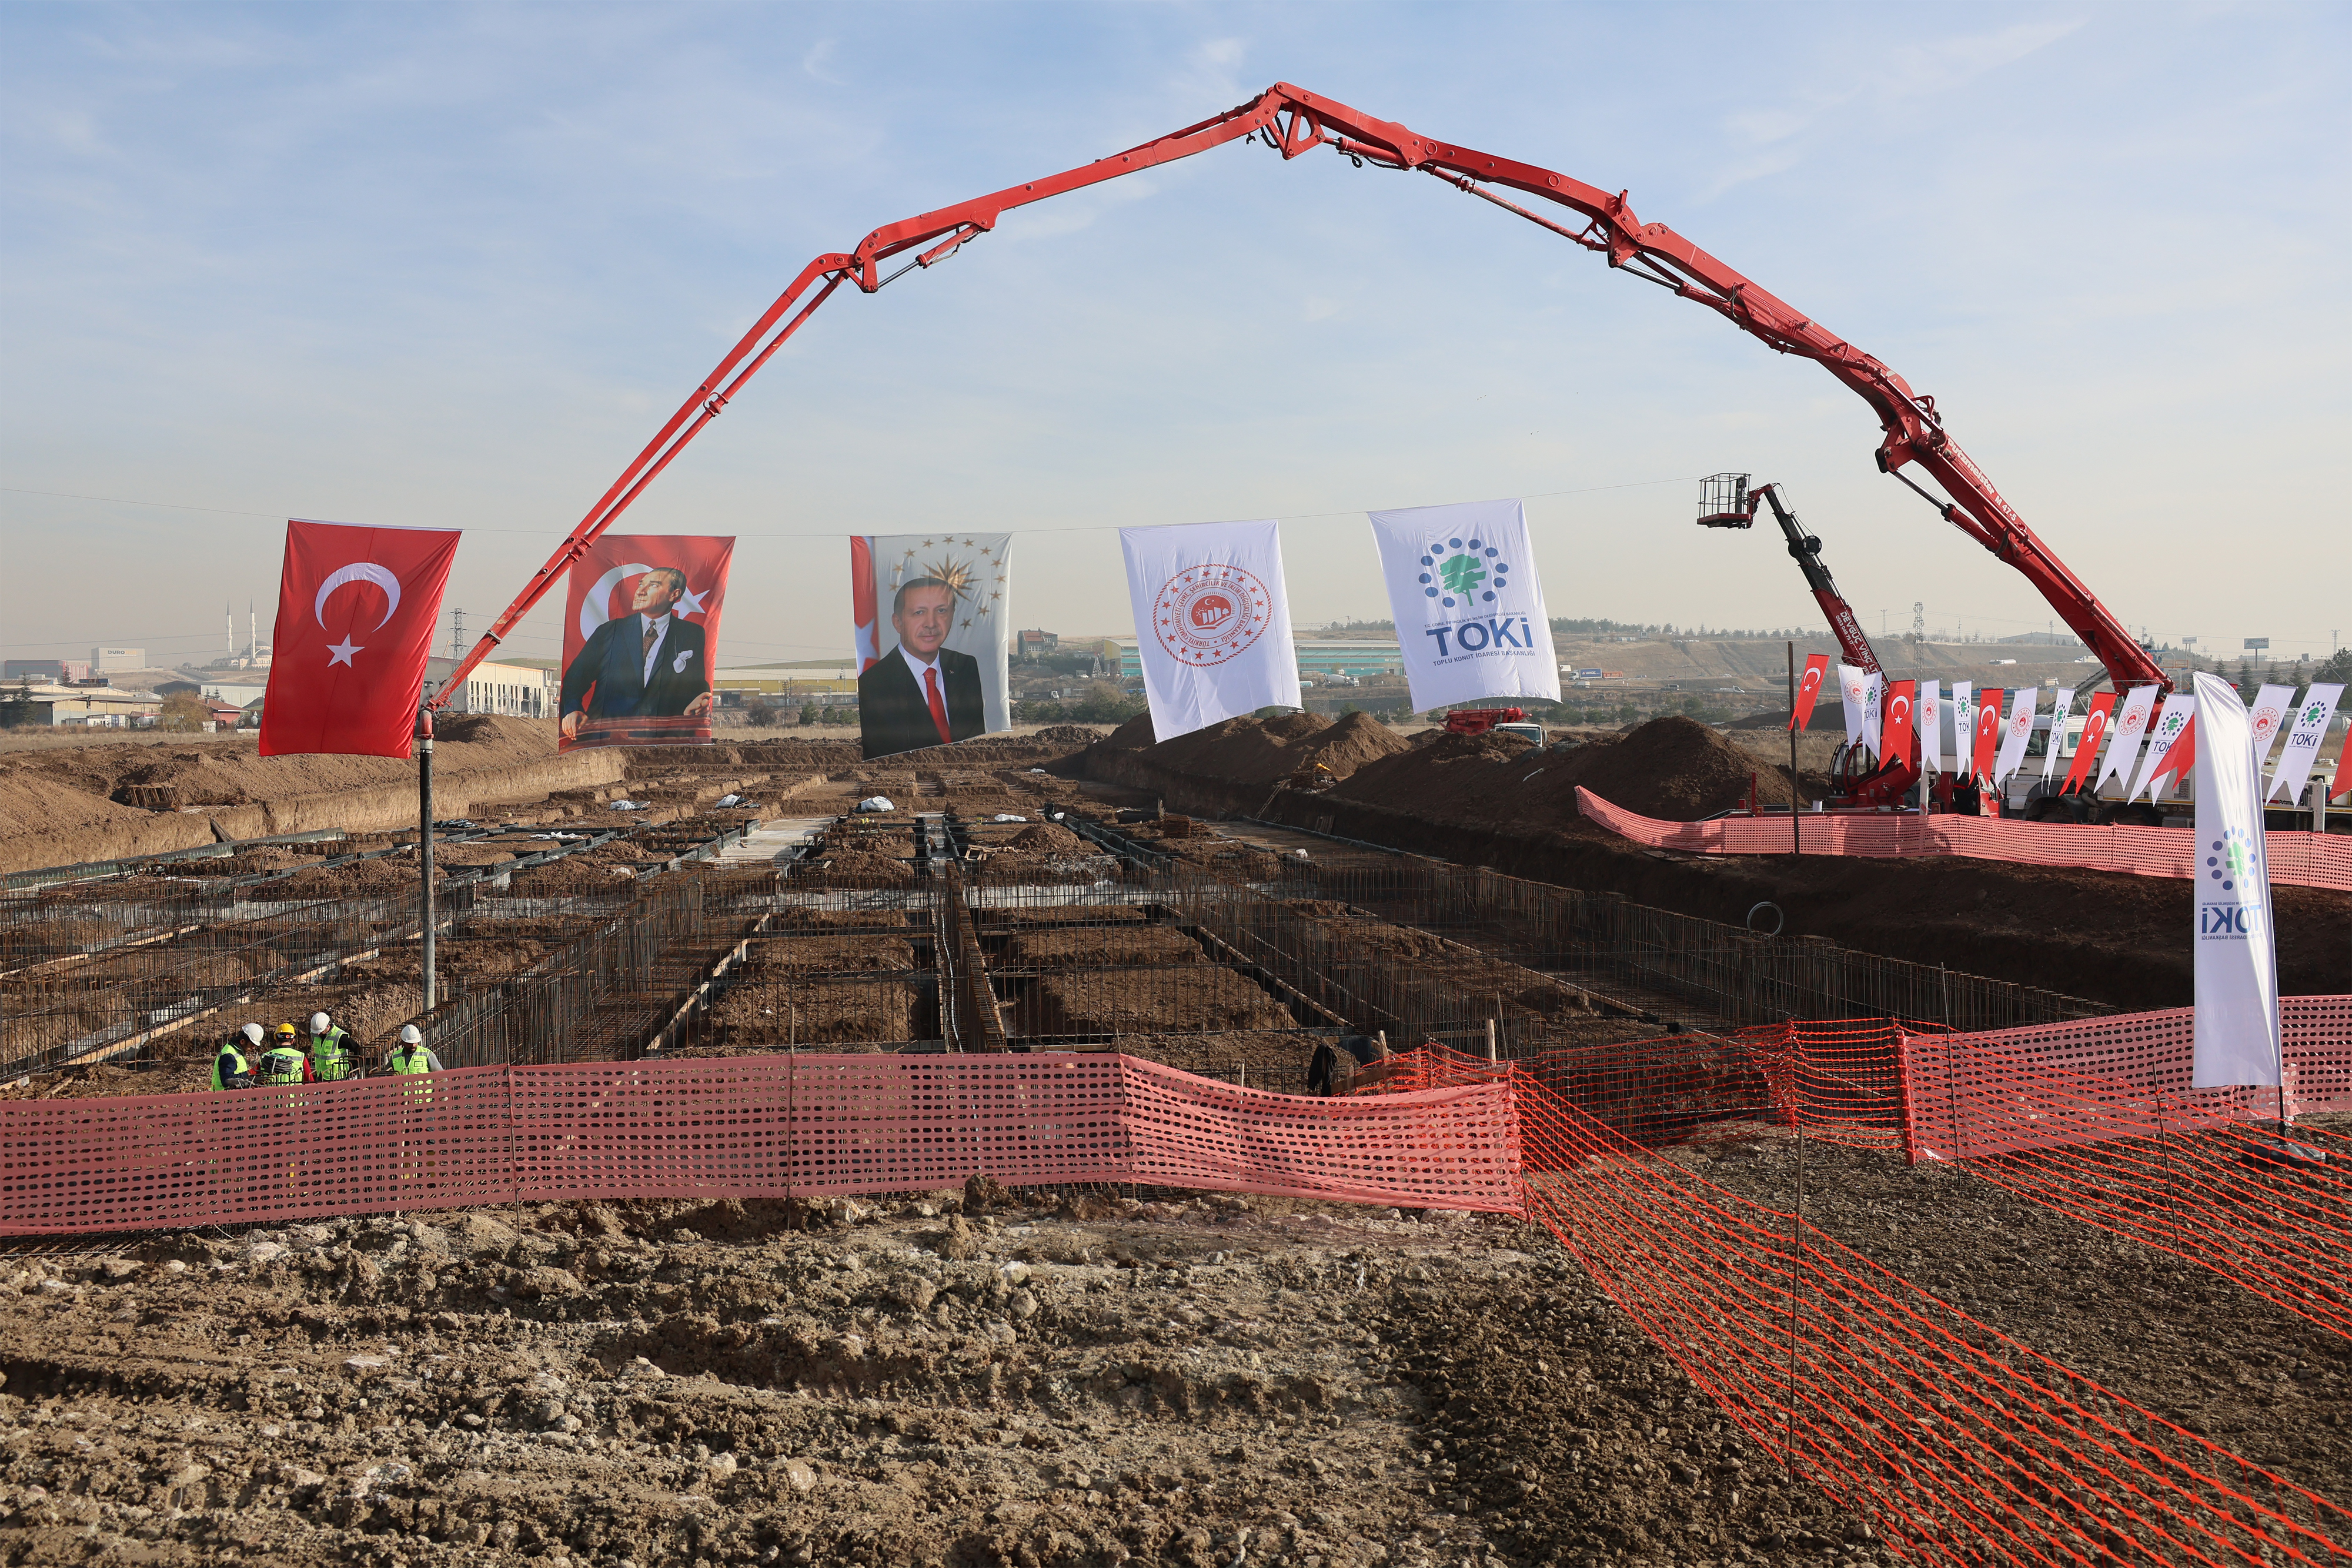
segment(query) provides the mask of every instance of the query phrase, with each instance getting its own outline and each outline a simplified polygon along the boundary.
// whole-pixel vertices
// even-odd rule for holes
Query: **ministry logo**
[[[1510,564],[1500,559],[1499,549],[1486,545],[1481,538],[1455,537],[1426,544],[1419,562],[1424,570],[1418,577],[1427,597],[1439,600],[1442,608],[1475,607],[1496,602],[1499,593],[1507,590]]]
[[[1168,653],[1189,666],[1204,667],[1223,664],[1248,649],[1262,636],[1271,620],[1267,590],[1255,575],[1232,565],[1205,565],[1186,570],[1165,581],[1154,600],[1153,630]]]

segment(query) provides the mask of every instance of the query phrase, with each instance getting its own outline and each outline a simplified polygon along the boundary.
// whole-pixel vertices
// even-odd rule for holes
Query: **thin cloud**
[[[803,73],[813,78],[829,85],[844,85],[842,79],[828,69],[836,51],[837,40],[828,38],[818,42],[808,50],[803,58],[802,67]]]

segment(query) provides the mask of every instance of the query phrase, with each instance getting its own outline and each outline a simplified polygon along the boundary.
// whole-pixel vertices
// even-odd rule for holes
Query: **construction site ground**
[[[1891,1563],[1886,1546],[1739,1433],[1542,1232],[1501,1218],[1110,1186],[1004,1194],[978,1171],[964,1191],[807,1201],[539,1205],[15,1245],[0,1265],[0,1563],[772,1563],[1440,1565]],[[908,853],[928,816],[950,808],[973,828],[976,944],[1008,974],[1012,1028],[1062,1027],[1189,1070],[1294,1089],[1316,1039],[1286,993],[1202,937],[1115,904],[1119,864],[1094,842],[1022,834],[1060,810],[1220,877],[1263,877],[1302,852],[1324,866],[1390,858],[1291,827],[1119,822],[1161,797],[1084,777],[1084,735],[860,761],[851,743],[792,739],[733,747],[698,770],[645,755],[581,798],[511,802],[515,820],[607,823],[609,800],[641,793],[686,827],[712,818],[711,785],[740,786],[757,817],[842,817],[877,792],[894,805],[823,840],[803,883],[841,904],[799,906],[755,936],[692,1050],[885,1049],[938,1027],[933,925],[902,908],[851,906]],[[1728,1189],[1806,1219],[2000,1331],[2328,1497],[2352,1493],[2352,1361],[2343,1343],[2200,1269],[2018,1202],[1969,1175],[1738,1124],[1659,1153]],[[1795,929],[1998,976],[2024,962],[2038,983],[2123,1006],[2160,1006],[2187,894],[2154,879],[2026,873],[1974,862],[1739,863],[1642,852],[1575,822],[1514,825],[1469,789],[1388,809],[1413,848],[1738,923],[1757,896],[1779,900]],[[1293,916],[1465,994],[1533,995],[1551,1039],[1599,1045],[1655,1038],[1664,1026],[1574,999],[1601,977],[1533,973],[1457,940],[1310,899]],[[446,972],[485,984],[530,969],[593,917],[626,852],[601,856],[592,883],[443,945]],[[176,1055],[34,1077],[9,1093],[52,1098],[192,1088],[205,1046],[243,1013],[212,1018]],[[420,1004],[413,940],[335,977],[341,1005],[377,995],[371,1045]],[[2352,906],[2282,895],[2287,988],[2352,990],[2319,940],[2298,949],[2284,930],[2297,917],[2342,946]],[[254,1016],[300,1016],[316,987],[256,1001]],[[1675,1001],[1614,986],[1635,1015]]]

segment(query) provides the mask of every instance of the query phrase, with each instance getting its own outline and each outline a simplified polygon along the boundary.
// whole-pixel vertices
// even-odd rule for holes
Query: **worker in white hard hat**
[[[415,1024],[403,1025],[399,1032],[398,1042],[387,1058],[386,1066],[390,1072],[399,1075],[435,1073],[445,1070],[443,1064],[435,1053],[424,1045],[422,1033]]]
[[[222,1043],[213,1064],[210,1087],[216,1091],[248,1088],[252,1086],[252,1072],[247,1053],[247,1048],[258,1055],[268,1037],[259,1023],[249,1022]]]
[[[357,1066],[352,1041],[347,1031],[333,1023],[329,1014],[323,1010],[315,1012],[310,1017],[308,1051],[313,1078],[320,1082],[334,1082],[352,1077]]]

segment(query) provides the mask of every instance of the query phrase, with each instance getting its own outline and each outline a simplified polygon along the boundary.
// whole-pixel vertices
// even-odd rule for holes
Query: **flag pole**
[[[1790,709],[1790,734],[1792,839],[1792,854],[1801,856],[1801,791],[1799,782],[1797,711],[1797,685],[1792,640],[1787,643],[1789,692]]]
[[[434,880],[434,805],[432,770],[434,738],[430,708],[420,708],[417,720],[416,747],[419,767],[419,848],[421,931],[421,967],[424,1011],[429,1014],[436,1007],[436,915]]]

